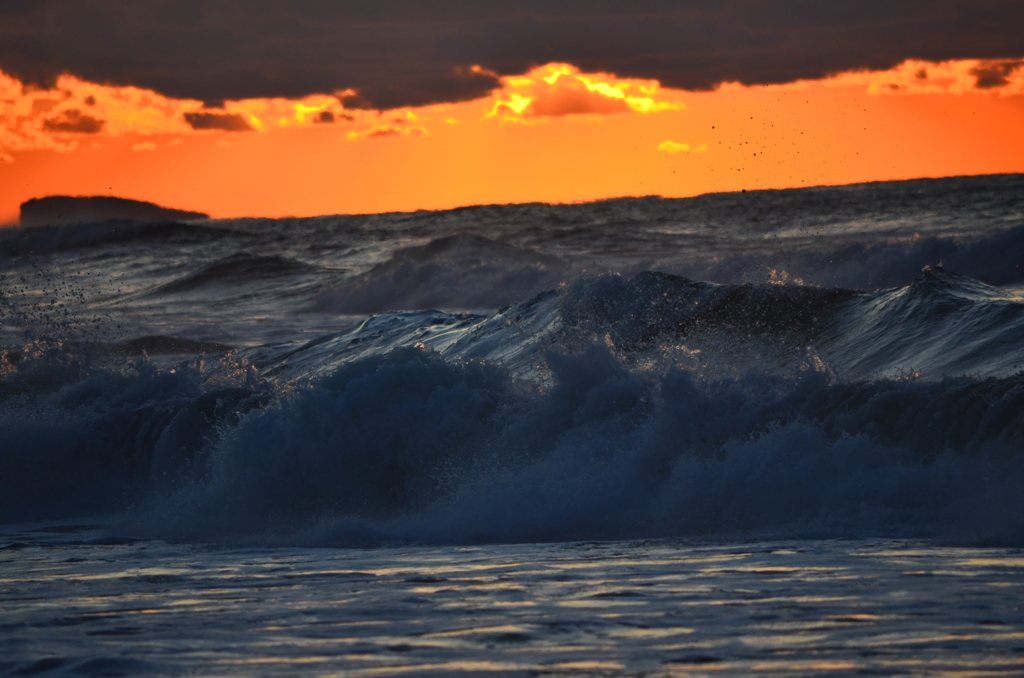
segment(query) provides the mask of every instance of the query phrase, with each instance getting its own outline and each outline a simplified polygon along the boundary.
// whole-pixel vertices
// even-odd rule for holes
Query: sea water
[[[1024,562],[1018,549],[956,548],[888,540],[818,540],[711,543],[699,541],[633,541],[439,547],[400,545],[363,549],[233,547],[97,538],[95,526],[48,525],[7,535],[22,540],[3,554],[0,582],[5,597],[0,667],[12,675],[387,675],[644,676],[767,675],[1020,675],[1024,661],[1024,617],[1019,593]]]
[[[0,231],[0,603],[4,612],[0,670],[13,675],[473,675],[842,675],[846,674],[1019,675],[1024,669],[1020,547],[1024,540],[1024,176],[1000,175],[700,196],[688,199],[630,198],[575,205],[480,206],[440,212],[154,223],[112,222]]]

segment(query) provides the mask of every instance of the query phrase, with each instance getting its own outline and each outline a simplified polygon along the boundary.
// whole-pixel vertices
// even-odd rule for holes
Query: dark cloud
[[[1017,59],[1024,56],[1024,3],[1019,0],[772,0],[499,0],[392,0],[375,4],[350,0],[310,0],[300,3],[264,0],[32,0],[0,0],[0,68],[29,83],[47,84],[64,71],[95,82],[151,88],[171,97],[200,99],[209,105],[229,99],[335,93],[350,106],[384,108],[481,97],[497,84],[493,73],[509,75],[552,60],[572,63],[587,71],[608,71],[623,77],[654,78],[671,87],[706,90],[725,80],[765,85],[860,68],[887,68],[908,58],[939,60],[958,58]],[[997,74],[978,76],[983,83],[999,81]],[[468,68],[476,63],[494,73]]]
[[[252,131],[250,124],[240,115],[236,114],[201,112],[190,112],[184,114],[185,120],[194,130],[218,130],[236,132]]]
[[[323,110],[317,114],[314,118],[314,123],[323,123],[327,124],[335,122],[335,117],[334,113],[328,110]]]
[[[1009,84],[1009,76],[1024,64],[1024,60],[1013,60],[995,63],[990,63],[975,68],[970,71],[976,78],[976,86],[980,89],[989,89],[1003,86]]]
[[[368,138],[383,138],[402,135],[401,130],[395,128],[384,126],[385,127],[374,128],[365,135]]]
[[[64,133],[93,134],[99,133],[106,122],[85,114],[76,109],[64,110],[60,115],[43,120],[43,127],[46,131]]]

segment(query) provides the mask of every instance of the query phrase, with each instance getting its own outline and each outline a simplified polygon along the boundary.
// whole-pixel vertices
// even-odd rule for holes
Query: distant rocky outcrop
[[[49,196],[28,200],[20,205],[20,226],[64,225],[115,220],[148,221],[165,221],[208,218],[206,213],[166,208],[150,202],[115,197],[101,196],[77,197],[67,196]]]

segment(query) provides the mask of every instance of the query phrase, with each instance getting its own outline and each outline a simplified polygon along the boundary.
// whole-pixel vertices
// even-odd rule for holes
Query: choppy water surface
[[[152,224],[123,222],[5,230],[0,235],[0,601],[4,611],[1,670],[16,675],[489,673],[631,675],[780,673],[1020,674],[1020,551],[1024,534],[1024,176],[1001,175],[705,196],[689,199],[630,198],[577,205],[480,206],[442,212]]]
[[[55,536],[51,525],[8,532],[0,572],[4,606],[1,669],[12,675],[405,675],[771,675],[1019,675],[1024,669],[1024,612],[1019,595],[1024,578],[1024,558],[1019,550],[958,548],[890,541],[802,541],[723,544],[664,542],[563,543],[547,545],[432,547],[395,546],[365,550],[218,548],[148,542],[103,544],[91,530],[74,530]]]

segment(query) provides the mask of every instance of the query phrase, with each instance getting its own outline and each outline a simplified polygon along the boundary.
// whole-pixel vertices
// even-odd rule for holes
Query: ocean
[[[591,676],[1023,675],[1024,651],[1024,175],[1014,174],[567,204],[490,205],[408,213],[32,226],[0,233],[0,675]]]

